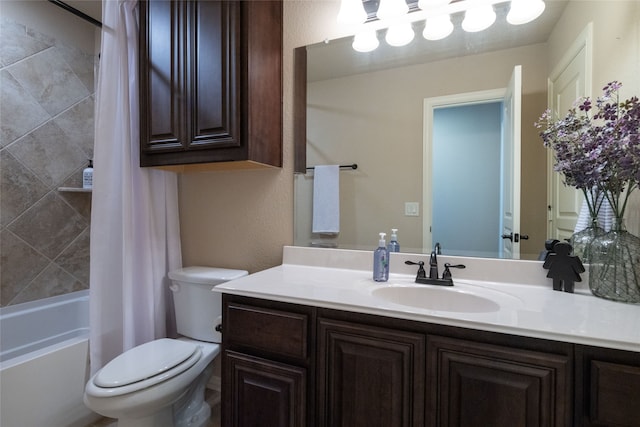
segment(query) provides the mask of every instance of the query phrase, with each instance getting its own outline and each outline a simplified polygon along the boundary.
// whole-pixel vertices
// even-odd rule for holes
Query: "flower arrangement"
[[[604,195],[614,212],[619,227],[631,192],[640,186],[640,102],[636,96],[620,102],[619,95],[621,83],[614,81],[607,84],[603,89],[603,95],[595,100],[595,109],[589,97],[579,98],[564,118],[554,120],[550,110],[545,111],[536,124],[545,145],[554,150],[555,160],[554,169],[564,175],[564,183],[582,190],[587,201],[592,218],[597,217]]]

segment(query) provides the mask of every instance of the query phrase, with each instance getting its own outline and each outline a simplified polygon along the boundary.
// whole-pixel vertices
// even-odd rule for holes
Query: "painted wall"
[[[443,253],[494,257],[498,256],[501,230],[501,178],[502,102],[478,104],[434,109],[433,137],[434,141],[432,167],[433,199],[432,242],[440,242]]]

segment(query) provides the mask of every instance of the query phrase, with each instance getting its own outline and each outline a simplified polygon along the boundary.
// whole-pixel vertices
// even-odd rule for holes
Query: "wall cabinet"
[[[281,167],[282,161],[282,1],[215,1],[147,0],[140,2],[140,166],[211,165],[222,162],[240,162],[247,167],[262,165]]]
[[[640,353],[621,351],[377,316],[224,294],[223,299],[223,423],[224,427],[268,425],[272,426],[354,427],[480,426],[505,427],[524,426],[635,426],[640,418],[640,408],[635,401],[640,394]]]

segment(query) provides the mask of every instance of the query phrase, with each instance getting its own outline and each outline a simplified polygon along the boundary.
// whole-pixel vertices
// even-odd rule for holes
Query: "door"
[[[554,119],[563,117],[573,105],[576,99],[583,96],[590,96],[591,80],[591,68],[592,30],[590,24],[581,34],[565,55],[549,78],[548,89],[548,106],[552,113]],[[548,150],[547,169],[548,181],[548,216],[547,235],[558,240],[563,240],[571,237],[580,212],[583,199],[582,192],[572,187],[565,186],[561,175],[553,170],[554,160],[552,150]]]
[[[502,218],[502,238],[499,253],[499,258],[507,258],[520,259],[520,238],[527,238],[520,233],[520,186],[521,179],[520,175],[521,165],[521,99],[522,77],[522,67],[519,65],[514,68],[503,102],[504,116],[502,154],[502,179],[503,197],[501,206]]]

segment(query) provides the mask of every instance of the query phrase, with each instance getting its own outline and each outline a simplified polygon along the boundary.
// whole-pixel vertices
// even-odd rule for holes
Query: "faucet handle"
[[[450,268],[464,269],[466,266],[462,264],[453,265],[449,263],[445,263],[445,269],[443,273],[442,279],[451,279],[452,277],[450,270]]]
[[[405,263],[407,265],[418,265],[419,267],[416,278],[426,278],[426,273],[424,269],[424,263],[423,261],[415,262],[407,260]]]

